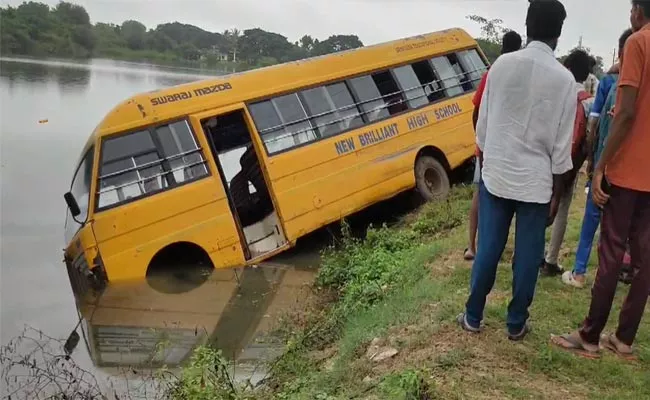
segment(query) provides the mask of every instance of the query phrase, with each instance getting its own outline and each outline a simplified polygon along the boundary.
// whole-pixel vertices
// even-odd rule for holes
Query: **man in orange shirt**
[[[474,259],[476,252],[476,239],[478,227],[478,217],[479,191],[475,190],[473,197],[470,213],[469,232],[469,243],[464,253],[464,259],[470,261]],[[509,31],[504,34],[502,41],[502,45],[501,54],[510,53],[521,49],[522,39],[520,35],[514,31]],[[475,131],[478,119],[480,106],[486,84],[488,73],[486,72],[483,76],[475,93],[472,101],[474,106],[473,119],[473,124]],[[474,178],[473,183],[478,187],[481,177],[481,153],[478,145],[476,145],[475,154],[476,160]]]
[[[650,55],[650,0],[632,0],[631,22],[635,33],[626,42],[619,82],[612,129],[594,172],[592,186],[594,202],[603,209],[599,255],[599,267],[592,291],[591,307],[580,331],[552,338],[553,343],[567,350],[574,350],[588,357],[597,357],[600,345],[627,359],[634,357],[632,346],[650,294],[650,195],[650,112]],[[619,325],[615,334],[600,336],[608,321],[628,240],[630,245],[631,267],[637,270],[619,317]]]

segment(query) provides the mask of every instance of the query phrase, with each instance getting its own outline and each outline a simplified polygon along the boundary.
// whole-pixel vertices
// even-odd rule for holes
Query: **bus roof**
[[[263,98],[272,95],[360,74],[372,70],[383,68],[436,54],[443,54],[454,50],[476,46],[475,40],[462,29],[455,28],[350,50],[234,74],[216,77],[136,95],[124,101],[111,110],[99,124],[90,138],[87,148],[99,137],[159,123],[182,116],[239,103]]]

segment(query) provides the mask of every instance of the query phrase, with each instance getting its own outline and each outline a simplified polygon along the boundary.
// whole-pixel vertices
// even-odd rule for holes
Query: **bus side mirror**
[[[77,202],[74,196],[71,192],[68,192],[64,194],[64,198],[72,216],[72,217],[76,217],[81,214],[81,211]]]

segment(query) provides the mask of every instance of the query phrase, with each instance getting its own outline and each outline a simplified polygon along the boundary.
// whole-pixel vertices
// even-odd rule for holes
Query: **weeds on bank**
[[[467,187],[454,188],[447,200],[424,205],[416,217],[408,215],[398,228],[383,226],[378,228],[370,227],[363,239],[353,237],[347,225],[343,224],[342,240],[337,245],[323,251],[322,264],[316,279],[316,285],[323,290],[333,291],[335,295],[334,302],[328,305],[325,316],[314,321],[305,330],[291,339],[286,353],[272,368],[271,384],[275,398],[317,398],[336,392],[343,381],[351,381],[349,376],[345,376],[347,365],[356,358],[370,340],[395,324],[406,323],[415,319],[425,303],[437,296],[441,298],[445,294],[442,285],[432,283],[427,277],[430,272],[428,262],[450,246],[451,242],[442,240],[432,243],[432,238],[441,238],[448,235],[451,230],[465,223],[471,201],[472,191]],[[327,374],[321,374],[322,366],[310,357],[310,352],[325,349],[338,341],[338,351]],[[355,376],[361,381],[365,376]]]

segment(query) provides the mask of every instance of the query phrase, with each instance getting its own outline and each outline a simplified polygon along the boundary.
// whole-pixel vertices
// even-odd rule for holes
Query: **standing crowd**
[[[635,357],[632,347],[650,294],[650,140],[650,0],[631,0],[631,28],[624,31],[618,40],[619,60],[599,81],[594,76],[595,59],[581,49],[575,50],[560,63],[554,55],[567,14],[560,0],[530,0],[526,21],[527,44],[522,48],[522,38],[514,31],[503,36],[502,54],[484,75],[474,98],[474,124],[477,139],[475,183],[478,188],[473,199],[469,227],[469,243],[464,255],[466,260],[473,260],[469,295],[465,310],[457,319],[461,328],[474,334],[481,331],[486,300],[495,282],[497,267],[507,242],[512,221],[515,216],[512,298],[507,311],[507,336],[514,341],[523,340],[531,330],[529,309],[534,297],[538,276],[559,276],[566,285],[584,289],[593,241],[599,226],[598,269],[592,287],[592,300],[586,317],[579,330],[551,337],[551,343],[559,348],[592,358],[599,357],[601,348],[608,349],[626,359]],[[589,181],[584,217],[573,270],[564,271],[558,260],[580,171],[586,162]],[[613,334],[603,334],[619,281],[631,284],[620,314],[618,328]],[[545,243],[547,227],[552,229],[549,244]]]

